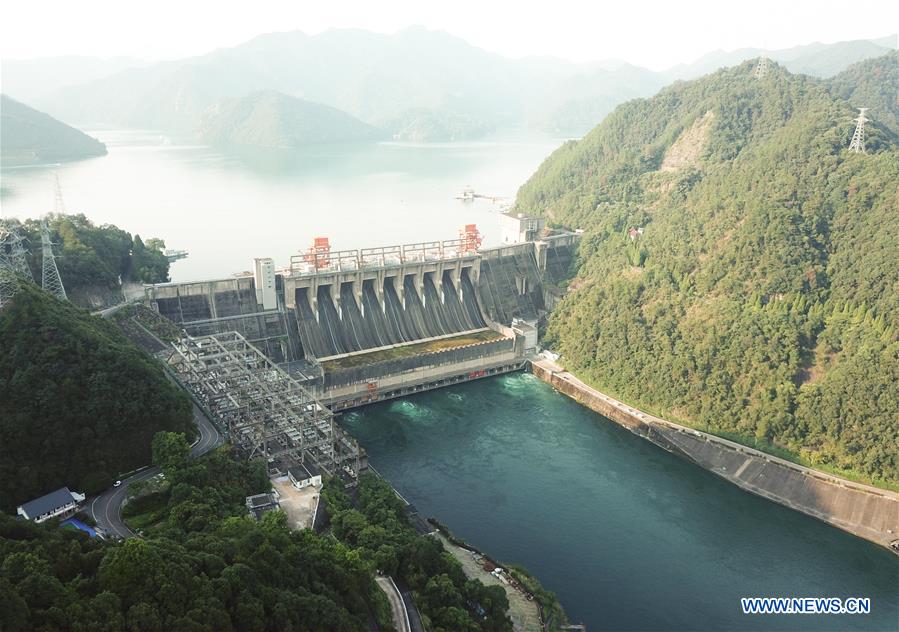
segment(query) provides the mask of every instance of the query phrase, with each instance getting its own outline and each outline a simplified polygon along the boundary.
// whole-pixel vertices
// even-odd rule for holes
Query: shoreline
[[[508,614],[513,621],[513,632],[540,632],[565,629],[586,630],[586,626],[571,624],[562,605],[556,596],[545,589],[536,577],[520,565],[503,563],[491,557],[476,547],[454,536],[448,527],[433,517],[427,520],[436,529],[431,533],[440,540],[446,552],[453,556],[461,564],[463,571],[469,579],[476,579],[488,585],[499,585],[506,591],[510,606]],[[490,567],[503,569],[503,576],[494,575],[486,569]],[[483,567],[486,562],[489,566]]]
[[[668,451],[681,456],[747,491],[818,519],[847,532],[882,546],[899,555],[899,494],[802,466],[750,447],[657,417],[605,394],[584,383],[564,368],[548,360],[536,359],[530,361],[531,373],[565,395]]]

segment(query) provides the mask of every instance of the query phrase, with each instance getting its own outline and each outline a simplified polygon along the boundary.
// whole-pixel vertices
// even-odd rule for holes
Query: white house
[[[309,486],[322,486],[322,480],[321,475],[312,475],[310,471],[303,465],[288,468],[288,476],[293,485],[297,489],[302,489]]]
[[[528,217],[521,213],[506,212],[499,215],[501,233],[500,237],[503,244],[521,243],[523,242],[534,241],[545,227],[545,219],[541,217]]]
[[[66,517],[76,512],[79,504],[85,500],[85,494],[76,492],[71,492],[66,486],[55,491],[23,504],[17,508],[17,513],[24,518],[39,523],[54,517]]]

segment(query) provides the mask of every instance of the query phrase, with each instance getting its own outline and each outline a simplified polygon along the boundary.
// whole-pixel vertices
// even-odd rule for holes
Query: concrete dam
[[[495,248],[480,248],[476,231],[462,232],[459,239],[334,252],[326,239],[318,239],[306,252],[293,256],[288,267],[276,270],[272,259],[256,259],[254,272],[230,278],[198,282],[159,284],[145,287],[148,305],[195,337],[236,331],[311,390],[323,402],[337,410],[522,368],[536,346],[538,323],[560,294],[557,284],[569,275],[579,234],[565,233]]]

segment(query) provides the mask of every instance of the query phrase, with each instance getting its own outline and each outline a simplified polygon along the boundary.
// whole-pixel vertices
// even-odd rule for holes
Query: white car
[[[114,487],[118,487],[121,486],[122,482],[121,480],[117,480],[114,484]]]

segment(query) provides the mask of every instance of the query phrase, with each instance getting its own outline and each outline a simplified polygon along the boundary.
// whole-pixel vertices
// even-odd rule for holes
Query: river
[[[462,224],[477,223],[487,245],[499,243],[498,204],[484,199],[466,203],[455,199],[467,185],[484,195],[513,199],[518,188],[563,140],[551,137],[509,133],[479,141],[448,143],[375,143],[363,145],[329,145],[300,150],[252,150],[224,153],[148,130],[87,130],[108,145],[108,156],[48,167],[9,169],[2,171],[2,215],[22,218],[37,217],[54,210],[53,173],[59,175],[66,211],[83,213],[97,223],[110,223],[143,237],[163,237],[168,247],[189,250],[188,259],[174,263],[170,272],[176,281],[216,278],[252,268],[253,257],[272,256],[278,266],[288,265],[290,256],[308,247],[315,236],[328,236],[334,250],[382,246],[456,238]]]
[[[555,592],[573,621],[586,623],[589,630],[896,630],[899,619],[899,559],[888,551],[804,515],[745,492],[710,473],[668,453],[572,401],[529,374],[511,374],[377,405],[346,414],[343,422],[368,451],[372,463],[425,516],[436,517],[460,537],[506,563],[520,563],[536,574],[545,587]],[[740,596],[860,596],[872,599],[871,615],[742,615]]]

